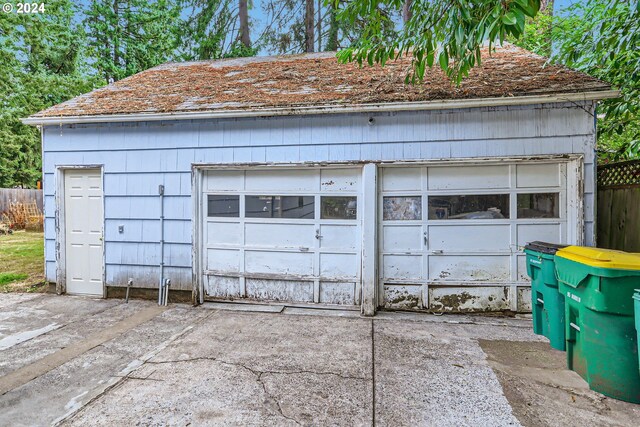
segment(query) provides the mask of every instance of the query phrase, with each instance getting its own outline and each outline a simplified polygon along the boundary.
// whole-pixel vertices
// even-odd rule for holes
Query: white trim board
[[[22,123],[29,125],[56,125],[90,123],[131,122],[182,120],[257,117],[359,113],[439,110],[540,104],[595,101],[619,97],[621,93],[617,90],[606,90],[589,92],[523,96],[429,101],[373,104],[347,105],[320,105],[304,107],[294,107],[258,108],[243,110],[227,110],[160,113],[146,113],[62,116],[41,117],[33,116],[21,119]]]

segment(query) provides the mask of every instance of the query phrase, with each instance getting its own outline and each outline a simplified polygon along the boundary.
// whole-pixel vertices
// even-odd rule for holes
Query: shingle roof
[[[608,84],[579,72],[560,66],[546,64],[546,59],[512,45],[508,45],[491,54],[484,50],[482,67],[474,68],[459,87],[453,85],[438,67],[428,70],[423,84],[405,86],[404,79],[409,70],[411,59],[406,57],[387,63],[385,67],[376,66],[359,68],[356,64],[339,64],[334,53],[310,54],[233,59],[163,64],[37,113],[31,118],[141,114],[148,113],[180,113],[237,110],[266,110],[272,108],[300,108],[315,106],[335,106],[504,97],[605,91],[611,89]]]

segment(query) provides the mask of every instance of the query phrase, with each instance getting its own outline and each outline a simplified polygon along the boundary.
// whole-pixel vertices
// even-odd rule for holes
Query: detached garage
[[[431,70],[422,86],[403,85],[410,62],[408,58],[377,67],[360,69],[351,64],[338,64],[333,53],[198,62],[162,65],[36,114],[24,121],[42,127],[45,200],[46,275],[59,292],[107,297],[118,294],[126,284],[155,293],[170,279],[170,295],[189,294],[194,303],[228,300],[362,309],[369,316],[379,308],[443,311],[530,310],[530,293],[521,246],[534,239],[589,245],[594,243],[595,141],[595,108],[597,100],[617,96],[607,84],[566,68],[545,65],[545,59],[510,45],[489,56],[459,87],[452,86],[438,70]]]

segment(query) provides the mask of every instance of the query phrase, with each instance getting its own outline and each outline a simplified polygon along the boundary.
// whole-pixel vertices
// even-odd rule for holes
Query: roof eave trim
[[[157,121],[257,117],[351,113],[365,113],[411,111],[507,106],[552,103],[579,102],[599,100],[619,97],[621,93],[617,90],[604,90],[600,91],[543,95],[485,98],[391,103],[348,105],[336,105],[270,108],[247,110],[229,110],[164,113],[145,113],[81,116],[70,116],[30,117],[22,119],[22,123],[29,125],[57,125],[91,123]]]

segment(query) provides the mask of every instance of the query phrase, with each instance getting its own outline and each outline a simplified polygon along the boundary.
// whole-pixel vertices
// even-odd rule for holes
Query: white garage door
[[[354,168],[308,169],[283,169],[211,170],[204,173],[202,214],[204,236],[202,253],[203,279],[206,297],[216,299],[248,298],[253,300],[353,305],[360,303],[360,258],[361,227],[358,206],[361,189],[360,180],[361,168]]]
[[[508,164],[473,166],[389,167],[382,168],[379,202],[380,222],[380,304],[389,307],[444,309],[512,309],[514,285],[527,285],[525,258],[519,251],[519,247],[533,240],[565,243],[567,234],[567,193],[566,164],[552,163]]]

